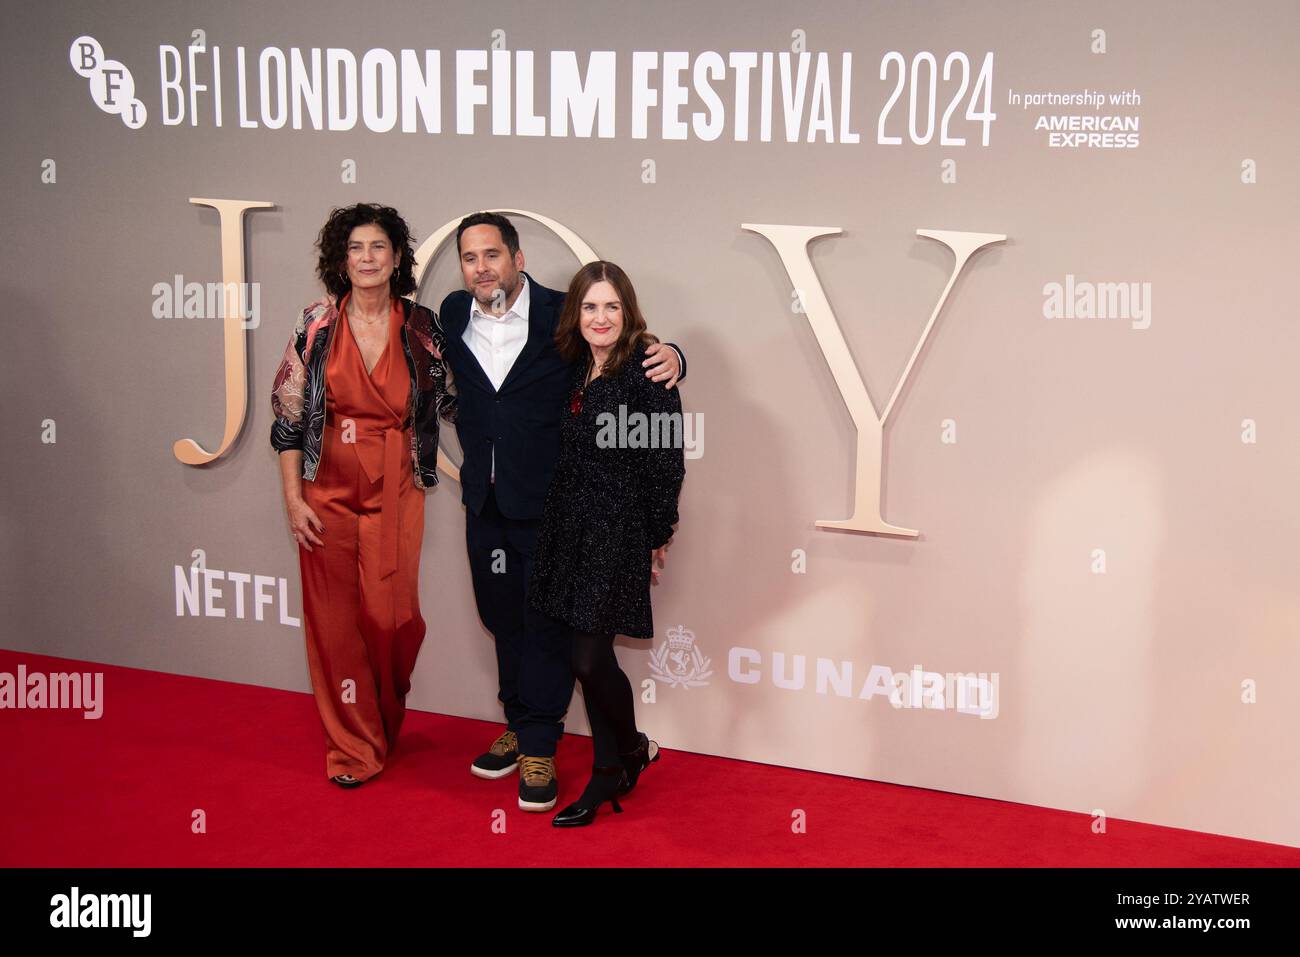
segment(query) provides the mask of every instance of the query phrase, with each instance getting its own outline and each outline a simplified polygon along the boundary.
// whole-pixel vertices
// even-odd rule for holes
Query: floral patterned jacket
[[[270,442],[277,452],[299,449],[303,452],[303,479],[314,482],[319,464],[326,413],[325,371],[334,332],[340,324],[337,305],[332,298],[321,298],[307,307],[299,318],[274,379],[272,394],[273,423]],[[436,463],[438,450],[439,416],[454,423],[457,399],[447,388],[446,370],[440,357],[445,341],[436,315],[429,309],[403,297],[402,345],[411,379],[411,391],[408,407],[415,486],[424,489],[437,485]]]

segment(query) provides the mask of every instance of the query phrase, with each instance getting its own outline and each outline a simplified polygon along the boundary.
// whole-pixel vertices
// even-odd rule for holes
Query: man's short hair
[[[461,251],[461,235],[469,228],[480,225],[490,225],[498,228],[503,241],[509,253],[513,257],[520,249],[518,234],[517,230],[509,219],[501,214],[490,212],[478,212],[464,218],[460,223],[457,230],[457,243],[458,255]]]

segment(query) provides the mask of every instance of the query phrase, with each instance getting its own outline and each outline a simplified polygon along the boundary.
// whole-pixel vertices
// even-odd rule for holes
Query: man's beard
[[[475,286],[474,295],[481,307],[487,310],[491,309],[499,292],[502,305],[509,301],[518,289],[520,281],[518,274],[516,274],[514,289],[506,289],[501,279],[497,280],[495,285],[489,289],[485,296],[481,296],[477,285]]]

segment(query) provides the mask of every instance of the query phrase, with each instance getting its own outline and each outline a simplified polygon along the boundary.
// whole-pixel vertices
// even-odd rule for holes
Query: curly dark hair
[[[390,291],[395,298],[409,295],[417,289],[414,277],[414,252],[411,231],[395,208],[374,204],[360,203],[351,206],[334,208],[320,231],[316,244],[319,253],[317,274],[327,291],[337,303],[351,288],[351,283],[346,274],[347,244],[353,229],[365,225],[377,225],[386,233],[395,252],[401,258],[390,279]]]

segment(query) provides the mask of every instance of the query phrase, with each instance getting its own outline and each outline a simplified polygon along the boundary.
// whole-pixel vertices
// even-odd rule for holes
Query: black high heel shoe
[[[659,749],[657,743],[649,739],[645,733],[639,733],[640,744],[636,750],[620,755],[626,774],[625,780],[616,793],[620,796],[626,795],[635,787],[641,773],[653,763],[659,759]]]
[[[586,826],[592,822],[600,806],[606,800],[610,800],[614,813],[623,813],[616,796],[626,779],[626,772],[623,765],[611,767],[594,767],[592,778],[580,798],[560,811],[552,820],[553,826],[560,827]]]
[[[348,774],[334,776],[330,778],[332,782],[341,787],[347,789],[359,787],[365,782]]]

